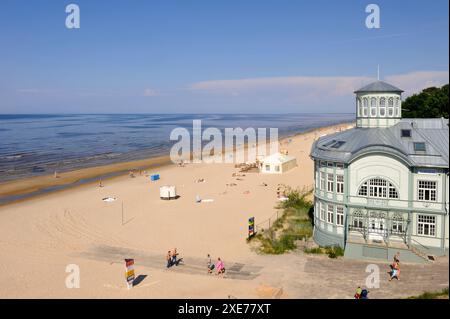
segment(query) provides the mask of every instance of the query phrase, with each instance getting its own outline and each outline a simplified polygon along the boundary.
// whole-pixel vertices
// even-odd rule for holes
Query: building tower
[[[376,81],[354,92],[356,95],[356,126],[362,128],[380,128],[393,126],[399,122],[401,118],[401,96],[402,90],[394,86],[382,81]]]

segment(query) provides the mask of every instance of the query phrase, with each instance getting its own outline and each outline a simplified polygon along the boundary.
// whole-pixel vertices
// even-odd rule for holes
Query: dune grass
[[[297,248],[296,241],[305,239],[306,240],[310,239],[313,234],[313,204],[305,198],[313,191],[303,191],[292,189],[287,189],[287,200],[279,204],[276,208],[282,210],[282,215],[273,223],[269,229],[261,229],[250,241],[256,240],[259,244],[257,248],[258,252],[265,254],[282,254]],[[344,249],[338,246],[329,246],[331,247],[304,248],[304,252],[310,254],[326,254],[330,258],[336,258],[344,255]]]
[[[328,247],[318,247],[309,249],[305,248],[303,252],[310,254],[324,254],[328,255],[329,258],[336,258],[340,257],[344,255],[344,250],[342,247],[338,246],[330,246]]]
[[[287,192],[287,200],[281,203],[275,208],[283,210],[282,214],[273,224],[269,229],[259,231],[253,238],[257,240],[260,244],[258,248],[259,252],[267,254],[281,254],[293,250],[297,247],[296,242],[298,240],[307,239],[311,237],[313,232],[313,227],[312,220],[310,215],[312,207],[312,203],[305,199],[310,192],[302,192],[298,190],[293,190],[289,189]]]
[[[449,288],[447,287],[441,291],[431,292],[426,292],[422,294],[421,295],[408,297],[407,299],[449,299]]]

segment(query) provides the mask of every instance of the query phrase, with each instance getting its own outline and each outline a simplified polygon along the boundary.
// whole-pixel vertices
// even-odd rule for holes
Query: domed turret
[[[388,127],[397,124],[401,118],[401,96],[402,90],[394,86],[382,81],[377,81],[363,87],[355,92],[356,96],[356,111],[357,127]]]

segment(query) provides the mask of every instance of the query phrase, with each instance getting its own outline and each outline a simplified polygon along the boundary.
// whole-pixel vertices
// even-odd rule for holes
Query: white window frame
[[[340,174],[336,174],[336,192],[340,194],[343,194],[344,192],[344,175]]]
[[[324,172],[320,172],[320,189],[324,191],[326,190],[326,173]]]
[[[359,98],[357,98],[358,111],[358,115],[359,117],[362,116],[362,106],[361,99]]]
[[[334,192],[334,174],[332,173],[327,173],[327,191],[330,192]],[[330,177],[332,178],[330,181]]]
[[[385,117],[386,115],[386,99],[387,98],[384,97],[380,98],[379,115],[381,117]]]
[[[400,105],[400,100],[397,96],[395,104],[395,117],[399,117],[400,115],[401,103]]]
[[[336,225],[341,226],[345,225],[344,224],[344,207],[340,205],[338,205],[336,209]]]
[[[374,97],[373,96],[370,100],[370,116],[373,117],[377,117],[377,99]]]
[[[417,234],[422,236],[431,237],[436,237],[436,216],[426,215],[418,215],[417,218]]]
[[[333,224],[334,222],[334,205],[332,204],[328,204],[327,207],[327,222]]]
[[[388,100],[388,117],[393,117],[394,115],[394,100],[391,96]]]
[[[319,219],[323,221],[325,220],[325,204],[322,202],[320,202],[320,212]]]
[[[367,97],[364,97],[363,100],[363,115],[364,117],[368,117],[369,102]]]
[[[403,221],[404,220],[400,219],[393,218],[391,222],[391,228],[393,233],[396,234],[401,234],[405,232],[404,225],[403,226]]]
[[[438,185],[437,181],[423,180],[418,180],[417,189],[418,199],[419,201],[428,202],[436,202],[437,200],[437,195]]]
[[[399,194],[397,188],[393,184],[386,180],[381,178],[373,178],[368,180],[367,180],[359,187],[358,192],[358,196],[363,196],[373,198],[399,199]]]

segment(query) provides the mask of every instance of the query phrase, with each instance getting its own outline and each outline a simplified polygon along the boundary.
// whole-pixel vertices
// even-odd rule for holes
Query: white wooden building
[[[399,250],[404,260],[421,262],[437,255],[448,255],[449,243],[449,221],[448,217],[449,199],[449,119],[401,119],[401,90],[382,81],[377,81],[355,92],[356,96],[356,128],[321,137],[312,146],[311,157],[315,162],[314,240],[322,246],[338,245],[345,248],[345,256],[349,258],[373,258],[390,259]]]

